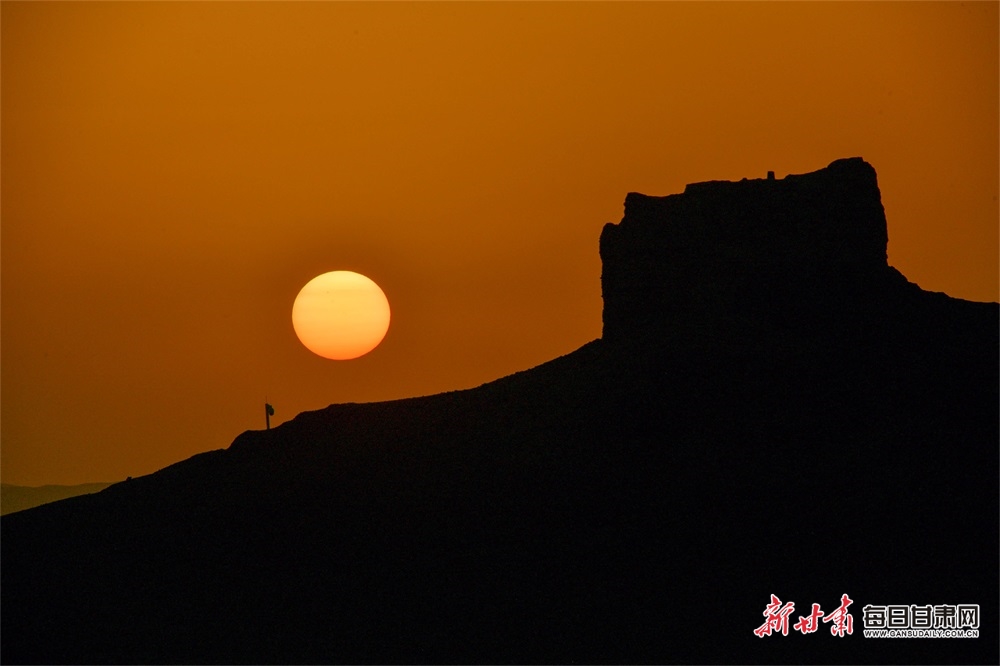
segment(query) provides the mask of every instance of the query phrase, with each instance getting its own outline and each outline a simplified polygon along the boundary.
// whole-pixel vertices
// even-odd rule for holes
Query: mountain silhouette
[[[110,483],[88,483],[75,485],[46,485],[37,487],[21,486],[10,484],[0,484],[0,516],[52,502],[83,494],[95,493],[111,485]]]
[[[4,662],[311,663],[351,662],[712,663],[998,663],[998,650],[998,318],[1000,307],[923,291],[886,263],[886,222],[873,167],[857,157],[802,176],[694,184],[672,197],[626,196],[624,218],[601,233],[604,335],[566,356],[473,389],[384,403],[331,405],[265,431],[245,431],[225,450],[211,451],[106,490],[2,517],[2,658]],[[980,604],[980,638],[909,640],[864,638],[863,605]],[[816,603],[828,614],[849,594],[854,634],[835,638],[824,623],[815,634],[754,636],[772,594],[796,604],[789,625]]]

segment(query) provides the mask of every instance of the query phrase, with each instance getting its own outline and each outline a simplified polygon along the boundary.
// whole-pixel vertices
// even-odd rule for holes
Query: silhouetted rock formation
[[[623,223],[603,229],[605,336],[564,357],[475,389],[387,403],[333,405],[265,431],[243,432],[227,450],[209,452],[104,491],[6,516],[1,520],[3,661],[8,662],[413,662],[994,663],[998,662],[998,439],[998,307],[924,292],[886,265],[885,221],[872,167],[854,158],[812,174],[772,180],[698,184],[673,197],[628,196]],[[876,640],[862,637],[864,604],[981,604],[981,637],[973,640]],[[853,600],[854,636],[834,639],[823,625],[817,635],[753,636],[772,593],[796,603],[792,623],[815,602],[830,612],[846,592]]]
[[[600,242],[603,265],[604,339],[612,341],[641,337],[655,344],[665,337],[673,344],[698,343],[700,338],[755,345],[784,340],[774,335],[783,326],[812,324],[818,311],[831,320],[888,283],[897,282],[900,276],[888,267],[886,222],[873,167],[859,158],[837,160],[824,170],[780,179],[708,182],[687,185],[684,193],[657,198],[631,192],[625,200],[625,216],[619,225],[606,224]]]

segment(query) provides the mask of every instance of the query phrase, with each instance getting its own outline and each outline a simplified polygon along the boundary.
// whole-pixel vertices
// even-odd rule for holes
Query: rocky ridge
[[[601,233],[605,335],[566,356],[471,390],[385,403],[332,405],[267,430],[242,433],[228,449],[209,452],[100,492],[15,513],[0,519],[3,661],[10,663],[319,663],[527,662],[634,663],[998,663],[998,519],[1000,512],[998,305],[963,301],[923,291],[886,264],[885,218],[873,168],[855,157],[811,174],[768,180],[695,184],[668,198],[629,194],[624,219]],[[981,604],[981,637],[973,640],[874,640],[861,637],[862,607],[866,604]],[[796,603],[796,616],[817,602],[830,611],[846,592],[854,601],[855,636],[754,636],[771,593]]]

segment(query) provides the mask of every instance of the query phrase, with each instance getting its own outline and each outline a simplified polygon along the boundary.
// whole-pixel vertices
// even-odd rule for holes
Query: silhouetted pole
[[[266,427],[269,431],[270,427],[270,423],[269,420],[271,415],[274,415],[274,409],[269,403],[265,403],[265,411]]]

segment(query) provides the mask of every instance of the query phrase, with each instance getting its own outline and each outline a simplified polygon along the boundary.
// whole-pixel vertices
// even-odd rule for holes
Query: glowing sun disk
[[[333,360],[345,360],[359,357],[371,351],[382,341],[388,329],[390,318],[390,310],[387,298],[375,282],[360,274],[348,271],[333,271],[314,277],[299,292],[292,307],[292,321],[295,332],[302,344],[317,355]]]

